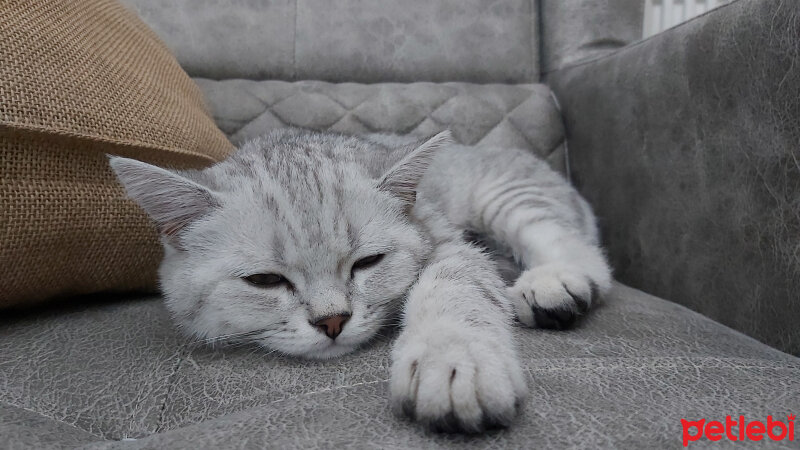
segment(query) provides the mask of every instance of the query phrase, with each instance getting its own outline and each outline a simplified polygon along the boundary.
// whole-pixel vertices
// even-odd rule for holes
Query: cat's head
[[[153,219],[161,233],[165,254],[160,270],[160,283],[169,310],[184,331],[209,342],[230,340],[249,341],[286,354],[324,359],[346,353],[373,337],[394,316],[406,291],[414,283],[431,250],[425,234],[409,215],[415,201],[417,185],[434,153],[449,138],[444,133],[426,141],[382,173],[374,173],[354,162],[356,154],[372,151],[390,154],[389,150],[369,141],[337,135],[290,130],[273,133],[245,144],[229,158],[203,171],[170,171],[130,159],[111,157],[110,164],[128,193]]]

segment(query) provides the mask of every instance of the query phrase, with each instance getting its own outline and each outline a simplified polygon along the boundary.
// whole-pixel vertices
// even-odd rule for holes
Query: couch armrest
[[[604,54],[637,40],[642,36],[644,0],[538,0],[539,8],[541,43],[541,70],[544,75],[579,60]]]
[[[681,303],[789,353],[800,354],[800,207],[800,2],[773,0],[740,0],[655,36],[597,59],[583,62],[551,73],[547,79],[560,101],[565,118],[573,180],[596,209],[618,280]]]

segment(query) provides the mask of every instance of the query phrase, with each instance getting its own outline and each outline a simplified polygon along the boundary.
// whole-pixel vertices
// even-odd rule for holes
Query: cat
[[[146,211],[160,230],[165,255],[158,274],[167,307],[180,327],[197,338],[245,340],[284,354],[310,358],[332,358],[352,351],[370,340],[384,325],[400,318],[403,326],[393,346],[390,386],[392,408],[434,429],[473,432],[510,424],[526,394],[527,386],[511,334],[513,317],[531,327],[565,329],[590,307],[594,296],[610,289],[611,271],[599,243],[595,218],[588,204],[568,182],[530,152],[511,148],[470,147],[455,144],[447,131],[426,140],[386,135],[355,136],[285,128],[247,142],[225,160],[201,171],[173,171],[123,157],[110,157],[110,164],[128,195]],[[507,287],[490,255],[464,237],[474,232],[510,250],[524,271]]]

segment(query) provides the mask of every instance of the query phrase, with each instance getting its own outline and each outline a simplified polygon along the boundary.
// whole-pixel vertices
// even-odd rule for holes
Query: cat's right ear
[[[109,162],[118,179],[124,187],[128,196],[141,206],[144,210],[156,223],[161,234],[169,238],[174,237],[183,229],[193,221],[206,214],[218,204],[214,194],[204,187],[171,171],[136,160],[120,157],[109,156]]]
[[[453,144],[452,136],[448,129],[432,137],[420,145],[394,165],[382,178],[378,184],[378,188],[391,193],[405,202],[409,208],[415,203],[418,185],[436,154],[439,150]]]

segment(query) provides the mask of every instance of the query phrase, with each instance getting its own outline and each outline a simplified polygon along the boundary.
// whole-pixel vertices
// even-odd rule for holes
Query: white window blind
[[[645,37],[651,36],[705,12],[728,2],[732,0],[645,0],[643,35]]]

